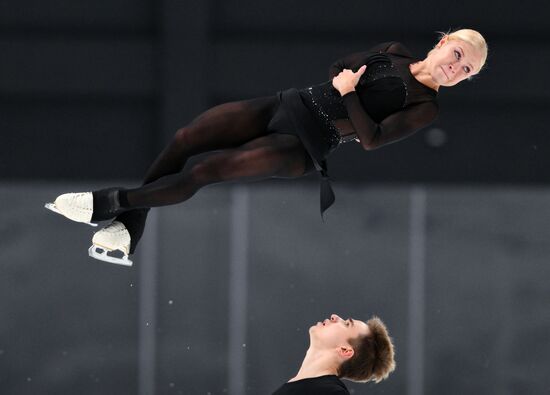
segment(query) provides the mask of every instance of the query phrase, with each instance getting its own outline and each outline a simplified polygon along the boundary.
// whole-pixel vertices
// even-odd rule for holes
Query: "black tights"
[[[188,199],[204,186],[220,182],[239,180],[257,180],[273,177],[283,177],[288,178],[301,176],[305,172],[307,154],[298,138],[289,134],[269,133],[267,127],[278,106],[278,99],[274,96],[222,104],[212,108],[200,115],[187,126],[178,130],[172,140],[156,159],[148,170],[141,187],[125,190],[125,208],[130,210],[118,216],[117,220],[122,222],[128,227],[132,237],[132,253],[144,229],[148,208],[176,204]],[[212,151],[218,151],[202,159],[188,168],[184,166],[191,156]]]

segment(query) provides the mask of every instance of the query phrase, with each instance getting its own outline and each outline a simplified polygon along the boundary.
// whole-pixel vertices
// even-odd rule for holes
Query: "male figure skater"
[[[383,322],[377,317],[373,317],[365,322],[349,318],[345,320],[333,313],[330,318],[316,324],[309,329],[310,345],[297,375],[279,388],[273,395],[346,395],[350,394],[341,379],[345,379],[358,382],[374,381],[377,383],[386,378],[395,369],[394,352],[392,341]]]

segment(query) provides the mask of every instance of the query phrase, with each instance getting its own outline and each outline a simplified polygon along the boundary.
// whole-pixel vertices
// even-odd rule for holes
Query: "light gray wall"
[[[0,213],[0,392],[8,394],[138,394],[150,386],[159,394],[224,394],[239,386],[246,388],[241,394],[268,394],[296,372],[307,346],[309,326],[333,313],[364,319],[376,313],[386,321],[397,346],[397,370],[386,383],[348,386],[358,394],[520,394],[544,394],[550,384],[546,371],[550,362],[549,257],[549,189],[458,188],[391,186],[355,187],[342,183],[336,185],[337,201],[323,224],[319,216],[317,187],[284,182],[205,188],[186,204],[155,210],[131,268],[95,261],[85,254],[94,228],[71,222],[42,208],[42,204],[62,192],[88,189],[99,185],[69,184],[2,184],[0,196],[4,209]],[[244,305],[230,306],[235,293],[247,297]],[[229,331],[230,325],[242,332],[243,344],[229,344],[240,338]],[[230,229],[235,226],[248,237],[232,237]],[[227,380],[230,368],[239,373],[237,382]],[[419,300],[421,315],[409,315]],[[236,266],[245,277],[231,277]],[[245,255],[233,258],[240,247],[245,248]],[[420,382],[410,375],[424,371]],[[412,328],[424,328],[413,336]],[[411,295],[413,277],[417,288]]]

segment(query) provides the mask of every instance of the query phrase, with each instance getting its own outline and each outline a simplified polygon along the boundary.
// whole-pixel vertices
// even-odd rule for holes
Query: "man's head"
[[[333,313],[330,318],[318,323],[310,328],[310,339],[311,347],[322,351],[326,351],[333,354],[335,359],[339,362],[338,373],[339,377],[354,381],[361,382],[373,381],[378,382],[386,378],[395,368],[393,344],[384,324],[378,317],[373,317],[366,322],[350,318],[345,320]]]

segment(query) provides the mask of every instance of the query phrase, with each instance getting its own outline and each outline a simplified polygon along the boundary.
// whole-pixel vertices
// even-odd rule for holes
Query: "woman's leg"
[[[303,175],[305,171],[307,153],[296,136],[280,134],[270,134],[253,140],[236,149],[228,150],[213,154],[195,164],[189,169],[177,174],[168,175],[139,188],[125,190],[123,201],[127,203],[126,209],[130,209],[146,207],[155,207],[176,204],[188,199],[204,186],[220,182],[240,180],[258,180],[273,177],[297,177]]]
[[[278,100],[277,96],[272,96],[222,104],[205,111],[188,125],[178,130],[171,141],[152,164],[145,175],[144,184],[150,183],[163,176],[179,172],[183,167],[188,158],[194,155],[210,151],[238,147],[254,139],[267,134],[267,126],[278,106]]]
[[[227,181],[242,180],[257,180],[269,177],[297,177],[303,175],[307,168],[307,154],[299,139],[294,135],[274,134],[260,137],[236,149],[226,150],[203,159],[188,169],[180,173],[166,176],[141,187],[122,191],[124,201],[128,203],[124,209],[130,209],[132,213],[139,212],[139,207],[153,207],[174,204],[187,200],[192,196],[202,187],[210,184]],[[127,225],[116,222],[95,234],[93,240],[93,256],[99,259],[128,265],[127,255],[133,253],[136,241]],[[105,257],[108,251],[121,250],[126,258]]]
[[[155,160],[146,173],[142,185],[148,184],[164,176],[177,173],[183,168],[188,158],[199,153],[221,149],[234,148],[266,134],[267,126],[278,106],[278,100],[276,96],[267,97],[221,104],[208,110],[196,118],[188,125],[178,130],[171,141]],[[125,212],[118,216],[115,220],[123,223],[131,234],[132,243],[129,253],[133,253],[143,233],[149,208],[142,208]]]

